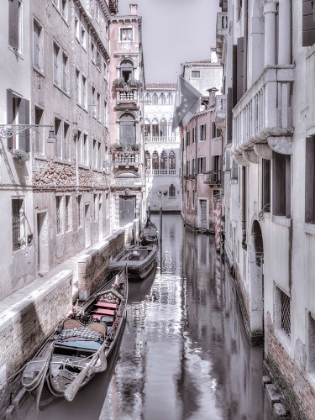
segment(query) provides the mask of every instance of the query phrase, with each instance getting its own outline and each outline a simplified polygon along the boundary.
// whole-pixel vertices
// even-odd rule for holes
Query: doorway
[[[48,220],[47,211],[43,212],[37,213],[37,241],[38,245],[37,254],[37,266],[38,272],[42,274],[47,272],[49,269],[49,257],[48,224]]]
[[[134,196],[120,196],[119,199],[119,225],[122,226],[133,221],[135,219],[136,215],[136,197]]]

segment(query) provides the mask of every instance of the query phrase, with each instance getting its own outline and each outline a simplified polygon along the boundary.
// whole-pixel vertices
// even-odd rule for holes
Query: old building
[[[112,55],[110,65],[110,138],[111,143],[110,154],[111,158],[108,162],[108,170],[111,175],[111,188],[112,206],[111,220],[113,228],[124,225],[137,217],[141,219],[144,217],[145,199],[144,145],[142,133],[143,115],[143,92],[145,81],[142,42],[142,19],[137,14],[137,5],[130,4],[130,15],[122,16],[112,16],[111,21],[110,34]]]
[[[220,129],[216,126],[215,117],[215,95],[221,87],[222,79],[222,68],[216,57],[215,49],[211,49],[211,59],[184,63],[182,67],[182,76],[188,81],[202,94],[200,110],[194,115],[183,131],[182,150],[182,216],[185,224],[199,231],[206,232],[214,232],[216,203],[220,202],[221,180],[222,142]]]
[[[180,141],[179,130],[172,131],[172,121],[176,88],[176,84],[166,83],[162,84],[156,83],[147,84],[144,97],[144,130],[145,152],[146,182],[146,201],[152,211],[158,211],[161,204],[163,211],[181,211],[181,206],[180,163]]]
[[[225,153],[224,176],[225,250],[230,265],[235,271],[248,333],[254,339],[263,338],[266,365],[283,390],[295,418],[314,419],[315,407],[314,387],[315,323],[314,280],[315,242],[314,231],[314,117],[313,77],[314,59],[314,25],[312,1],[296,1],[224,0],[219,2],[222,9],[217,18],[217,50],[224,69],[224,87],[221,95],[217,97],[217,123],[222,129]]]

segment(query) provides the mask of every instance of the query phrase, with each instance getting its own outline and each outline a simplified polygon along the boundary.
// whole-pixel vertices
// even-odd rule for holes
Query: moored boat
[[[128,269],[128,277],[130,281],[135,281],[144,279],[149,275],[156,265],[157,245],[152,244],[147,246],[136,246],[136,245],[126,248],[115,257],[112,260],[109,265],[110,270],[117,272],[124,266],[127,265]]]
[[[26,366],[22,375],[22,383],[26,390],[35,392],[39,402],[41,391],[45,381],[51,393],[58,397],[65,397],[69,402],[73,400],[78,391],[86,385],[96,373],[106,370],[107,364],[107,359],[111,354],[123,331],[122,326],[126,317],[126,313],[128,294],[128,274],[126,264],[104,287],[94,294],[79,308],[75,308],[70,317],[64,320],[62,324],[57,327],[55,332],[45,343],[35,356]]]
[[[144,245],[157,244],[158,242],[158,233],[156,225],[151,221],[149,217],[148,217],[146,222],[141,232],[140,237],[140,241],[141,245],[146,246]]]

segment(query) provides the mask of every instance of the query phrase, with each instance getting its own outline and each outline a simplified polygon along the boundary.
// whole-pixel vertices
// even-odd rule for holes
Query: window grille
[[[290,338],[291,334],[291,326],[290,307],[290,298],[286,294],[281,291],[280,292],[281,313],[281,328]]]
[[[23,199],[13,199],[12,202],[12,229],[13,247],[13,251],[15,251],[21,248],[21,237],[20,239],[21,231],[21,218],[20,214],[22,207],[23,203]]]

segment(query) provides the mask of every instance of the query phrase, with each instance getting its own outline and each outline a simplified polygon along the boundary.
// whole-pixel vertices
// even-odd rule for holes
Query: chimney
[[[130,10],[130,14],[133,15],[137,15],[137,11],[138,5],[136,4],[129,4]]]
[[[209,107],[211,107],[215,106],[216,102],[216,92],[218,92],[218,89],[215,87],[208,89],[209,95]]]
[[[210,47],[210,59],[211,63],[217,63],[218,61],[216,50],[216,47]]]

